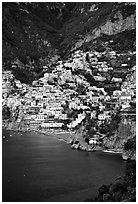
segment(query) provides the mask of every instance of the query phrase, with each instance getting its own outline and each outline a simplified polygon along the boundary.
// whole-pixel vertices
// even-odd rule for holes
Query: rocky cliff
[[[136,24],[135,3],[86,3],[82,3],[73,8],[73,14],[75,13],[75,18],[72,14],[72,18],[68,21],[66,23],[63,27],[62,29],[65,37],[64,38],[62,43],[60,44],[71,48],[73,50],[83,46],[84,45],[104,35],[107,36],[113,36],[128,30],[131,31],[135,29],[136,28]]]
[[[134,137],[136,128],[136,125],[135,121],[131,120],[122,119],[119,124],[117,131],[114,135],[107,137],[106,136],[103,140],[103,143],[106,148],[113,149],[122,149],[124,148],[124,144],[128,139],[132,139]]]

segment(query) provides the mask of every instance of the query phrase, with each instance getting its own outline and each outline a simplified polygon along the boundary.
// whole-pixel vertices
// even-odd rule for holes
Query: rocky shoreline
[[[136,156],[135,149],[135,147],[131,148],[132,145],[133,147],[133,141],[130,140],[135,140],[135,134],[132,138],[128,139],[129,142],[127,144],[127,140],[121,140],[120,141],[121,145],[120,145],[118,140],[117,146],[113,139],[113,141],[111,141],[109,140],[108,144],[105,143],[89,144],[86,140],[84,136],[85,135],[87,134],[84,126],[82,125],[80,128],[73,131],[69,130],[57,129],[38,129],[29,127],[29,125],[26,129],[23,124],[18,125],[16,122],[9,122],[8,120],[4,120],[2,125],[3,129],[4,129],[21,132],[28,132],[33,131],[37,132],[41,134],[47,135],[53,137],[70,145],[72,149],[82,151],[93,152],[97,151],[101,151],[106,154],[121,154],[124,161],[125,160],[130,159],[135,160]],[[106,141],[108,138],[109,137],[106,137]],[[126,148],[125,146],[126,143]]]
[[[130,201],[134,201],[136,200],[135,195],[135,166],[134,168],[136,161],[135,142],[135,138],[128,140],[124,147],[124,149],[106,149],[102,147],[97,146],[93,147],[91,147],[85,143],[83,145],[83,140],[76,140],[79,138],[80,134],[77,132],[72,132],[60,130],[39,130],[37,129],[21,130],[13,128],[12,129],[6,128],[9,130],[21,132],[25,132],[32,131],[37,132],[46,136],[48,136],[53,137],[70,145],[72,149],[89,152],[100,151],[106,154],[121,154],[124,161],[125,159],[127,163],[126,171],[125,175],[121,177],[116,179],[112,184],[108,185],[103,185],[98,189],[98,193],[94,196],[94,198],[89,199],[85,199],[84,202],[97,202],[120,201],[125,202]],[[120,190],[120,188],[124,188],[125,185],[125,190]],[[133,147],[132,149],[132,144],[130,143],[133,143]],[[77,143],[75,142],[78,141]],[[134,164],[133,166],[131,165]]]
[[[57,130],[50,129],[44,130],[33,129],[29,128],[27,129],[23,128],[21,129],[13,127],[14,128],[12,128],[7,125],[3,125],[3,127],[1,128],[14,131],[23,132],[33,132],[31,131],[37,132],[41,134],[47,135],[53,137],[70,145],[72,149],[83,151],[91,152],[100,151],[108,153],[118,153],[122,154],[123,152],[122,150],[118,149],[110,149],[106,150],[104,147],[96,145],[95,146],[91,145],[88,145],[84,140],[80,132],[77,132],[65,131],[61,129]]]

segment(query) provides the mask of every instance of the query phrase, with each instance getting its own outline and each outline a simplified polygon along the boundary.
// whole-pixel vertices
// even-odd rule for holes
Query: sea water
[[[42,202],[46,201],[61,202],[81,202],[88,198],[93,198],[96,194],[99,187],[103,184],[108,184],[114,181],[118,177],[124,174],[125,170],[125,163],[121,157],[121,155],[98,152],[84,152],[76,150],[72,150],[69,145],[51,136],[46,135],[33,132],[26,133],[3,130],[3,135],[2,154],[2,202]]]

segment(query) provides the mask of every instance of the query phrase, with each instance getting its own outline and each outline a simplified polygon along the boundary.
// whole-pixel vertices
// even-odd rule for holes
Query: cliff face
[[[118,11],[114,16],[114,19],[116,16],[116,19],[113,23],[111,20],[107,20],[105,24],[100,26],[99,28],[96,28],[92,31],[93,39],[99,37],[103,34],[108,35],[113,35],[117,34],[126,30],[132,30],[136,28],[136,21],[135,23],[136,18],[135,14],[130,15],[132,16],[126,17],[124,20],[122,13]],[[89,39],[86,39],[86,41],[89,41]]]
[[[73,14],[72,18],[68,21],[66,23],[62,29],[65,37],[61,45],[66,45],[67,47],[71,47],[72,50],[76,49],[82,46],[86,43],[88,43],[97,38],[101,37],[102,35],[111,36],[121,33],[128,30],[134,30],[136,26],[136,21],[135,23],[136,18],[135,11],[135,3],[88,3],[84,4],[82,3],[79,7],[75,8],[74,7],[75,19]]]
[[[103,141],[103,145],[107,148],[112,149],[124,149],[124,143],[127,142],[128,139],[132,139],[134,137],[136,128],[136,124],[135,121],[128,119],[122,119],[120,123],[119,124],[118,130],[117,131],[113,136],[105,137]]]

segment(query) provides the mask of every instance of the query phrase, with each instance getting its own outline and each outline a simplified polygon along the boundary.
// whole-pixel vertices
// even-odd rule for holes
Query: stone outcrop
[[[123,19],[123,17],[121,13],[119,11],[116,15],[118,16],[118,19],[116,21],[112,22],[111,20],[107,20],[106,23],[97,29],[93,30],[93,36],[94,38],[99,37],[100,37],[101,34],[112,35],[113,35],[117,34],[126,30],[132,30],[136,28],[135,15],[132,15],[128,17],[125,19]]]
[[[123,150],[124,148],[125,143],[130,139],[134,137],[136,126],[135,122],[131,120],[122,119],[119,125],[118,130],[115,134],[104,138],[103,141],[103,146],[108,149],[118,149]],[[129,153],[125,151],[124,150],[123,157],[124,159],[128,157],[128,158],[133,156],[130,155],[133,153]],[[127,156],[127,154],[129,155],[131,156]]]
[[[99,37],[103,34],[108,35],[108,36],[115,35],[124,31],[128,30],[132,30],[136,29],[136,16],[137,15],[133,14],[129,16],[124,19],[122,14],[119,10],[115,15],[116,20],[113,23],[111,19],[109,19],[102,25],[92,30],[93,31],[89,34],[86,34],[85,38],[78,41],[75,45],[75,50],[83,45],[83,43],[87,42],[87,43]]]

